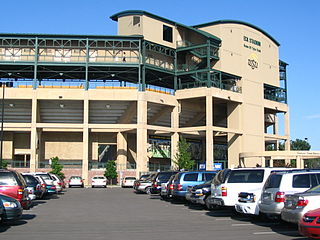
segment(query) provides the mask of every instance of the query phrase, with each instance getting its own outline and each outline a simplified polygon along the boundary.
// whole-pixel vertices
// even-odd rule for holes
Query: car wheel
[[[82,183],[81,188],[84,188],[84,185]]]
[[[150,195],[151,193],[151,188],[149,187],[147,188],[146,189],[146,193]]]
[[[92,185],[92,188],[94,188],[94,185]]]

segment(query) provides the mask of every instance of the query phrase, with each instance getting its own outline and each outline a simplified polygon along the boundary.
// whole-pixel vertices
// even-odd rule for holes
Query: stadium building
[[[23,171],[44,171],[50,168],[50,158],[58,156],[67,175],[82,175],[87,184],[91,176],[103,173],[107,161],[115,159],[120,176],[128,175],[137,176],[145,172],[169,169],[173,167],[179,136],[183,136],[190,144],[190,151],[198,169],[207,169],[243,166],[272,166],[277,157],[269,154],[266,148],[277,148],[279,142],[283,142],[287,151],[290,147],[289,118],[287,95],[286,63],[279,59],[279,43],[265,31],[249,23],[230,20],[223,20],[192,26],[187,26],[147,12],[134,10],[117,13],[110,18],[118,23],[118,36],[88,35],[0,34],[0,67],[2,107],[2,124],[1,129],[3,144],[2,157],[11,167]],[[280,159],[286,161],[286,157],[281,155]]]

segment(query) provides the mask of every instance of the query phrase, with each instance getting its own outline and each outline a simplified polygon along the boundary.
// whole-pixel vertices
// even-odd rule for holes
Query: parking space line
[[[276,232],[255,232],[252,234],[257,235],[263,235],[272,234],[276,234]]]
[[[221,221],[232,221],[232,219],[230,218],[218,218],[214,220]]]
[[[249,223],[241,223],[239,224],[232,224],[232,226],[248,226],[253,225],[255,224]]]

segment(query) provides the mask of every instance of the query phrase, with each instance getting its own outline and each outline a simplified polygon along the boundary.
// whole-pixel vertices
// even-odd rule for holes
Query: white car
[[[92,179],[92,184],[91,182],[92,188],[97,187],[102,187],[106,188],[107,186],[107,178],[103,176],[94,176]]]
[[[135,177],[124,177],[122,180],[121,187],[133,187],[134,185],[134,181],[135,183],[136,179]]]
[[[76,186],[81,187],[83,188],[84,186],[83,179],[79,176],[71,176],[68,183],[69,188]]]

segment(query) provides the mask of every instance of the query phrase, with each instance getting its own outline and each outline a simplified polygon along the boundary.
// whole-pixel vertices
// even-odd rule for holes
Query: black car
[[[161,190],[161,184],[164,183],[168,182],[171,176],[179,172],[177,171],[165,171],[163,172],[159,172],[151,179],[152,181],[152,185],[150,191],[151,194],[160,194]]]
[[[27,188],[29,192],[29,196],[32,195],[33,195],[37,198],[43,198],[41,197],[45,194],[44,193],[41,188],[41,184],[34,176],[26,174],[22,174],[23,178],[24,178],[27,185]]]
[[[192,203],[204,205],[206,204],[206,200],[211,194],[211,186],[212,180],[210,180],[206,182],[205,183],[193,186],[191,186],[188,188],[188,192],[186,194],[186,199],[190,201]]]
[[[20,219],[21,215],[22,215],[23,209],[19,201],[11,197],[1,194],[0,195],[0,203],[3,207],[3,213],[1,217],[1,221],[5,221],[5,222],[9,221],[13,221],[19,219]]]

